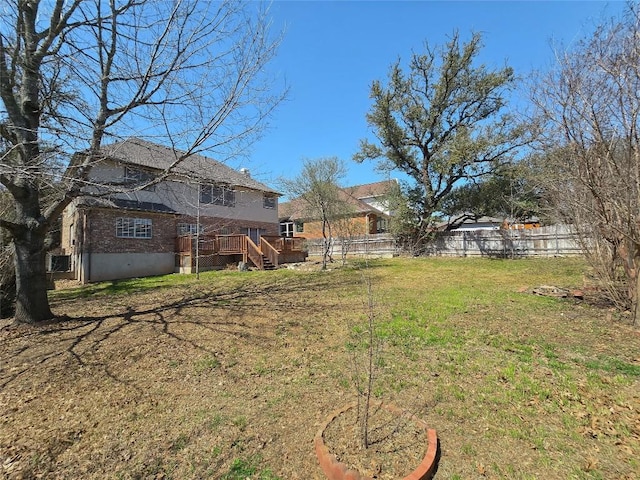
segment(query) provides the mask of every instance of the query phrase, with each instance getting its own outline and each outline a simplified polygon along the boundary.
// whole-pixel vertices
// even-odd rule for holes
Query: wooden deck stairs
[[[277,268],[267,257],[263,255],[262,270],[274,270]]]
[[[293,252],[301,252],[303,247],[302,239],[287,239],[275,236],[263,236],[259,238],[257,244],[246,235],[238,234],[231,235],[213,235],[196,237],[187,235],[178,237],[176,243],[176,251],[178,255],[194,257],[196,253],[196,243],[198,243],[198,256],[210,256],[214,255],[229,256],[242,255],[242,261],[261,270],[273,270],[279,267],[282,257]]]

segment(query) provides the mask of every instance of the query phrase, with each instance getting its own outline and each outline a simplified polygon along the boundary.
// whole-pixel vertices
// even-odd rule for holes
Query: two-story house
[[[209,158],[199,155],[192,155],[175,164],[181,154],[172,149],[135,138],[102,147],[103,159],[92,168],[86,192],[91,194],[75,199],[63,213],[61,246],[63,255],[68,255],[71,270],[82,283],[106,280],[164,274],[176,271],[191,272],[196,264],[200,270],[220,267],[239,260],[252,261],[261,268],[273,262],[278,263],[276,249],[266,242],[267,237],[277,241],[279,231],[278,214],[278,192],[251,177],[247,169],[237,171]],[[269,254],[260,250],[268,248]],[[166,177],[160,174],[170,172]]]

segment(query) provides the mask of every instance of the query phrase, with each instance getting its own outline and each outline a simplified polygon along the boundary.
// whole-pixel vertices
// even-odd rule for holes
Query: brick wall
[[[341,226],[339,222],[332,224],[332,232],[333,236],[363,235],[376,233],[376,226],[377,216],[373,214],[369,214],[368,218],[364,213],[350,218],[350,226],[343,231],[341,231]],[[303,236],[309,239],[315,239],[322,238],[322,222],[318,221],[308,221],[304,223],[304,232],[297,232],[297,236]],[[327,236],[329,233],[327,230]]]
[[[77,212],[75,209],[68,208],[64,210],[62,217],[61,236],[61,245],[60,245],[62,254],[70,254],[73,250],[73,244],[71,236],[72,235],[71,231],[72,227],[76,233],[77,231],[77,221],[78,217]]]
[[[175,252],[175,241],[178,223],[196,223],[195,218],[183,216],[145,212],[114,210],[109,209],[91,209],[89,213],[88,237],[89,243],[84,245],[85,249],[95,253],[152,253]],[[278,235],[278,225],[273,223],[237,220],[233,220],[226,218],[218,218],[202,217],[201,221],[207,232],[220,232],[225,227],[228,233],[244,233],[243,229],[250,228],[262,229],[265,235]],[[116,220],[121,217],[132,218],[143,218],[152,220],[152,238],[122,238],[116,237]]]
[[[94,253],[146,253],[151,252],[158,253],[171,252],[175,251],[176,220],[174,215],[145,212],[128,211],[105,209],[92,209],[89,214],[89,223],[88,228],[90,246],[85,243],[84,247]],[[152,219],[152,238],[122,238],[116,237],[116,219],[122,217]]]

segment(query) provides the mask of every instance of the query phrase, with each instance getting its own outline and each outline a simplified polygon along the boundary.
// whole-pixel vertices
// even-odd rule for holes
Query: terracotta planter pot
[[[337,417],[351,409],[357,407],[355,402],[332,413],[321,426],[316,435],[314,441],[315,449],[318,460],[321,467],[326,476],[330,480],[373,480],[369,477],[363,476],[357,471],[348,469],[347,465],[337,460],[335,456],[330,453],[324,441],[324,432],[332,421]],[[438,441],[436,431],[427,427],[426,423],[419,419],[412,417],[412,419],[416,424],[425,429],[425,439],[427,442],[427,451],[422,461],[412,473],[401,480],[424,480],[431,479],[435,473],[438,448]],[[379,404],[384,408],[395,413],[402,414],[402,411],[393,406],[385,404]]]

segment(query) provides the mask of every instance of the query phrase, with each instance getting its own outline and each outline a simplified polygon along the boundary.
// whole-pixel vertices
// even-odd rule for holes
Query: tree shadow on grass
[[[140,304],[126,305],[104,315],[71,317],[65,316],[41,325],[12,325],[0,329],[3,346],[0,350],[4,365],[0,370],[0,388],[4,388],[29,373],[32,368],[40,368],[56,359],[64,362],[65,356],[74,360],[77,365],[87,366],[94,352],[116,335],[133,326],[148,327],[160,337],[165,337],[178,344],[211,355],[216,354],[209,340],[213,338],[232,337],[249,345],[268,345],[274,343],[275,332],[279,324],[289,318],[303,318],[308,314],[310,293],[319,293],[335,285],[335,280],[323,275],[309,275],[267,284],[247,283],[224,290],[216,290],[205,285],[195,285],[189,290],[180,290],[177,297],[168,290],[164,300],[155,305],[147,306],[142,304],[147,299],[138,299]],[[106,362],[100,367],[114,381],[127,383],[131,387],[136,387],[115,374]],[[61,304],[83,301],[63,299]],[[132,296],[123,295],[123,301],[132,301]],[[267,318],[260,315],[266,310],[270,311]]]

